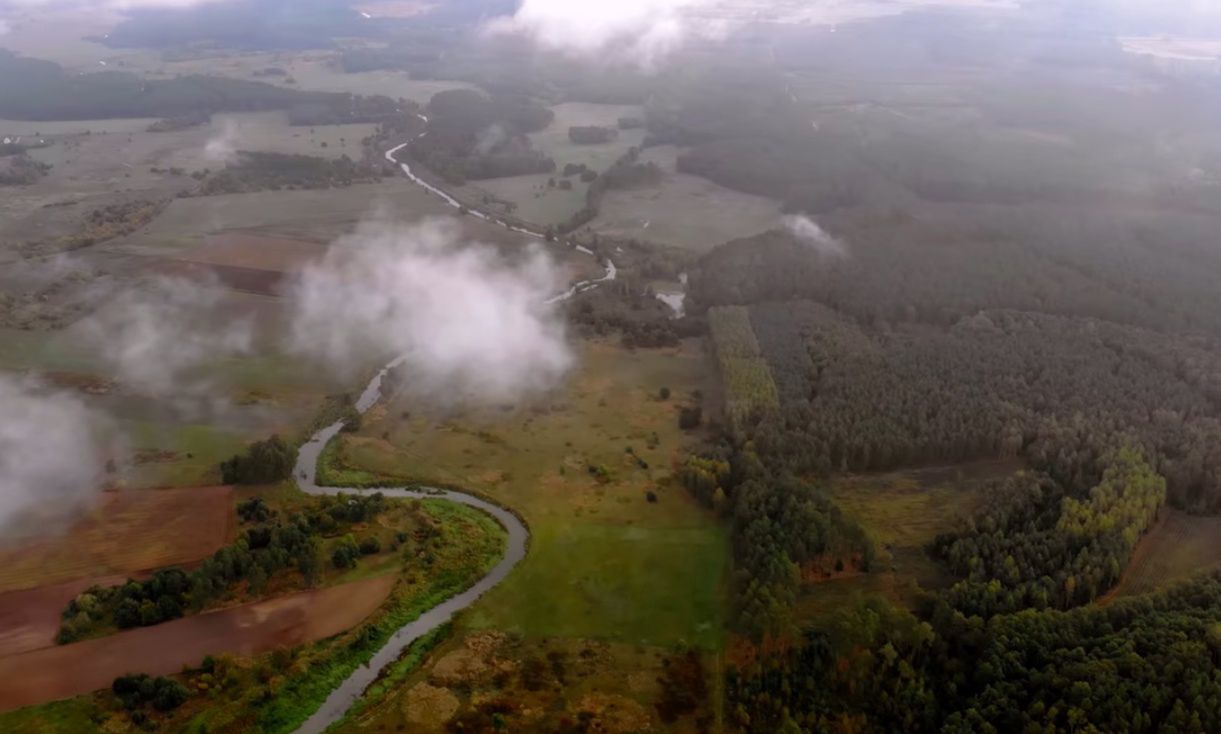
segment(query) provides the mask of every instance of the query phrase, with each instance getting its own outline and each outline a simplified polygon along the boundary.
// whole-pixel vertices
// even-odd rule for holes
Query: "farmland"
[[[677,172],[675,163],[680,151],[672,146],[654,146],[641,152],[640,163],[655,164],[665,173],[661,183],[655,186],[611,190],[603,197],[600,215],[591,223],[590,228],[601,234],[679,247],[701,254],[724,242],[764,232],[777,226],[780,219],[779,207],[775,201],[725,188],[705,179]]]
[[[327,589],[307,592],[243,606],[70,645],[49,647],[0,659],[0,710],[8,710],[84,694],[107,687],[118,676],[135,669],[153,675],[168,675],[197,664],[205,657],[222,651],[249,658],[282,646],[292,647],[332,636],[353,627],[385,602],[395,578],[386,576]],[[63,670],[73,670],[72,677],[63,676]]]
[[[0,592],[20,590],[84,578],[130,574],[162,567],[192,563],[209,555],[231,539],[235,520],[232,507],[232,489],[225,487],[195,487],[181,490],[135,491],[102,494],[98,507],[71,529],[73,544],[64,546],[57,537],[27,538],[19,547],[0,550]]]
[[[113,678],[134,669],[156,674],[175,674],[190,669],[182,678],[193,695],[183,707],[159,722],[165,731],[195,732],[201,724],[216,732],[246,732],[255,720],[267,731],[289,731],[302,721],[339,680],[367,659],[391,632],[482,576],[503,554],[504,531],[493,519],[475,510],[445,502],[425,501],[417,506],[393,502],[382,522],[370,530],[389,539],[402,514],[426,513],[438,541],[425,569],[414,557],[390,552],[349,572],[326,572],[322,587],[241,604],[174,621],[68,645],[15,648],[13,653],[0,658],[0,670],[20,666],[24,676],[5,675],[0,707],[24,706],[107,687]],[[21,726],[33,731],[60,731],[61,721],[85,717],[122,725],[126,718],[107,692],[0,714],[0,729]],[[274,511],[291,512],[300,508],[303,496],[289,488],[242,490],[245,498],[262,497]],[[249,693],[262,688],[279,692],[273,707],[258,706]],[[72,676],[61,675],[65,665],[78,672]],[[214,662],[198,667],[209,655]]]

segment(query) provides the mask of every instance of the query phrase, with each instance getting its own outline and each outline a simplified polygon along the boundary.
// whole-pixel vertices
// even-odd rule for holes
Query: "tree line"
[[[260,594],[271,578],[285,571],[296,572],[307,587],[314,584],[321,569],[319,556],[322,538],[345,532],[355,524],[368,522],[387,509],[384,495],[377,493],[370,495],[324,497],[307,510],[285,518],[247,528],[236,542],[217,551],[195,570],[160,569],[145,581],[129,580],[121,586],[91,588],[73,599],[63,611],[57,642],[66,644],[88,637],[108,628],[127,629],[154,625],[182,617],[189,612],[197,612],[224,597],[240,584],[246,584],[253,594]],[[272,517],[264,504],[244,503],[239,509],[239,516],[248,521]]]
[[[1166,483],[1134,448],[1122,448],[1109,457],[1100,482],[1088,489],[1061,485],[1046,475],[1024,473],[998,483],[987,492],[984,511],[960,531],[938,536],[932,550],[961,581],[945,592],[946,602],[965,615],[985,617],[1027,609],[1069,609],[1089,602],[1114,587],[1140,538],[1156,519],[1165,499]]]
[[[943,604],[929,610],[926,621],[876,599],[844,612],[829,628],[808,630],[798,644],[728,672],[726,693],[730,722],[746,734],[819,734],[842,731],[983,734],[1078,731],[1201,734],[1221,729],[1221,643],[1216,630],[1221,621],[1221,573],[1216,572],[1165,592],[1122,600],[1106,607],[1088,606],[1068,611],[1048,610],[999,615],[985,623],[956,614]]]

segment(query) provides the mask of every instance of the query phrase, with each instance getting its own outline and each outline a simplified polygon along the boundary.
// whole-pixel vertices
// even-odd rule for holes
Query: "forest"
[[[360,183],[375,182],[381,178],[380,169],[365,163],[354,161],[346,155],[333,159],[302,155],[242,151],[237,161],[206,177],[194,194],[200,196],[245,193],[264,190],[294,190],[340,188]]]
[[[870,732],[929,732],[997,734],[1016,731],[1167,732],[1203,734],[1221,729],[1221,641],[1215,625],[1221,604],[1221,574],[1214,573],[1164,593],[1124,600],[1108,606],[1002,615],[984,624],[957,616],[940,607],[925,621],[875,600],[845,614],[832,631],[808,631],[801,642],[781,654],[764,656],[748,667],[730,670],[727,679],[728,706],[733,723],[749,734],[851,731]]]
[[[743,248],[709,255],[695,269],[692,291],[701,294],[725,390],[727,414],[719,440],[682,468],[684,484],[730,517],[735,569],[734,601],[736,630],[768,652],[745,660],[727,673],[728,716],[743,732],[968,732],[1065,731],[1212,732],[1221,724],[1221,574],[1214,573],[1155,594],[1093,605],[1115,586],[1139,541],[1170,504],[1197,514],[1221,511],[1220,345],[1212,338],[1091,317],[1004,309],[979,309],[953,317],[881,319],[812,295],[804,278],[827,259],[785,233],[764,239],[810,269],[785,268]],[[800,568],[813,549],[866,572],[873,563],[871,542],[818,489],[824,478],[834,475],[984,459],[1020,458],[1028,468],[984,487],[979,511],[925,549],[953,577],[945,586],[922,591],[911,611],[880,597],[842,608],[828,621],[802,623],[794,614]]]
[[[316,92],[304,92],[259,82],[214,76],[190,75],[164,79],[145,79],[133,73],[118,71],[72,74],[53,62],[20,57],[5,49],[0,49],[0,118],[23,120],[80,120],[147,117],[152,118],[178,118],[208,113],[277,110],[297,107],[330,109],[341,122],[358,122],[349,113],[353,106],[354,95]]]
[[[1217,378],[1221,352],[1212,340],[1186,338],[1100,321],[1009,311],[984,311],[948,327],[909,324],[871,331],[816,303],[761,303],[750,308],[750,323],[780,395],[780,410],[757,415],[749,435],[766,462],[796,472],[862,471],[984,458],[1022,457],[1061,476],[1076,474],[1099,480],[1098,460],[1126,441],[1141,450],[1166,482],[1170,503],[1189,511],[1212,512],[1221,509],[1221,478],[1218,474],[1221,418]]]
[[[456,89],[435,94],[427,107],[428,123],[427,134],[416,137],[408,148],[412,157],[449,182],[460,186],[464,181],[549,172],[556,170],[556,162],[533,148],[527,134],[547,128],[555,114],[548,108],[522,95],[486,95],[472,90]]]
[[[1165,500],[1166,484],[1135,449],[1123,448],[1106,458],[1102,479],[1084,494],[1081,488],[1061,485],[1048,477],[1021,474],[994,485],[982,511],[961,532],[938,536],[933,549],[955,575],[963,578],[944,594],[950,606],[966,615],[986,617],[1028,609],[1069,609],[1092,601],[1116,584],[1138,541],[1155,520]]]
[[[222,548],[193,571],[161,568],[145,581],[128,580],[125,585],[109,587],[92,587],[72,600],[63,612],[57,642],[66,644],[98,634],[105,630],[152,626],[203,610],[243,583],[251,594],[261,594],[273,576],[288,571],[298,574],[301,584],[312,587],[320,571],[319,549],[323,538],[346,534],[354,524],[368,522],[386,509],[385,496],[377,493],[371,495],[326,497],[306,511],[278,519],[256,505],[245,504],[238,512],[248,526],[233,545]],[[332,561],[336,568],[351,568],[353,559],[345,553],[347,545],[355,546],[357,556],[380,552],[380,545],[357,545],[354,540],[341,543]]]

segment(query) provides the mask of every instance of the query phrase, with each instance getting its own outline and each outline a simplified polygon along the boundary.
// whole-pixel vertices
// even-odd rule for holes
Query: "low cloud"
[[[37,519],[39,528],[49,521],[63,519],[85,508],[102,488],[106,478],[106,451],[102,440],[100,419],[79,399],[72,395],[50,389],[34,381],[17,379],[0,375],[0,412],[5,418],[0,424],[0,531],[9,530],[20,521]]]
[[[822,255],[831,257],[842,258],[847,257],[848,251],[846,244],[841,240],[832,236],[811,218],[801,215],[784,217],[785,228],[800,241],[809,245]]]
[[[231,162],[235,159],[241,136],[240,128],[234,120],[225,118],[220,132],[212,137],[205,143],[204,156],[206,160],[219,164],[226,164]]]
[[[10,32],[10,27],[7,22],[0,18],[0,37],[4,36]]]
[[[602,60],[616,60],[650,67],[673,51],[698,30],[686,13],[700,7],[714,5],[716,0],[614,0],[610,2],[575,2],[571,0],[524,0],[513,16],[494,20],[485,26],[485,31],[491,35],[504,34],[527,36],[545,48],[572,55],[595,56]]]
[[[540,246],[511,261],[490,245],[463,241],[458,225],[448,220],[429,220],[416,225],[366,224],[334,245],[324,260],[306,269],[292,295],[295,318],[292,333],[295,350],[316,360],[343,376],[351,376],[378,358],[402,355],[413,382],[436,394],[448,396],[455,391],[466,397],[497,402],[547,388],[561,378],[573,362],[561,318],[543,302],[561,286],[561,274]]]
[[[253,324],[249,318],[231,318],[223,311],[224,293],[217,283],[201,284],[184,278],[160,277],[124,291],[93,315],[74,327],[80,340],[103,358],[121,384],[141,394],[168,400],[183,408],[202,401],[213,402],[211,380],[198,368],[217,360],[249,353],[253,342]]]

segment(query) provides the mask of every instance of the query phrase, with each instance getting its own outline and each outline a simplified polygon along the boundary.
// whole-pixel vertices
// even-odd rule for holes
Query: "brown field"
[[[198,665],[207,654],[230,653],[247,657],[282,647],[291,647],[333,636],[354,626],[378,608],[393,589],[395,576],[384,576],[322,590],[316,590],[196,616],[70,645],[50,647],[0,658],[0,712],[88,693],[109,686],[116,677],[133,672],[161,675],[177,674],[185,666]]]
[[[268,296],[277,296],[282,294],[286,286],[286,278],[284,273],[276,271],[188,262],[176,260],[164,260],[156,263],[150,270],[156,274],[205,283],[217,283],[226,288],[245,293]]]
[[[327,248],[325,244],[297,239],[269,236],[243,231],[229,231],[207,236],[204,245],[194,248],[178,258],[190,262],[228,267],[252,269],[285,273],[298,271],[306,263],[324,255]]]
[[[53,585],[0,594],[0,658],[46,647],[53,646],[59,629],[60,615],[71,600],[94,585],[109,586],[120,585],[126,581],[125,576],[109,576],[105,577],[86,578]]]
[[[187,564],[203,559],[227,543],[233,533],[234,515],[231,487],[201,487],[188,489],[133,491],[102,494],[98,507],[63,536],[42,536],[25,539],[20,546],[0,549],[0,592],[16,591],[105,576],[130,574],[167,566]]]
[[[1208,517],[1194,516],[1175,510],[1164,510],[1161,520],[1140,541],[1118,585],[1099,602],[1104,605],[1118,597],[1151,592],[1188,578],[1199,572],[1221,565],[1221,517]]]
[[[300,271],[305,264],[321,257],[326,252],[326,245],[297,239],[268,236],[238,231],[230,231],[207,236],[202,244],[191,248],[181,255],[154,259],[148,269],[157,274],[218,283],[232,290],[259,295],[276,296],[282,295],[291,275]]]

